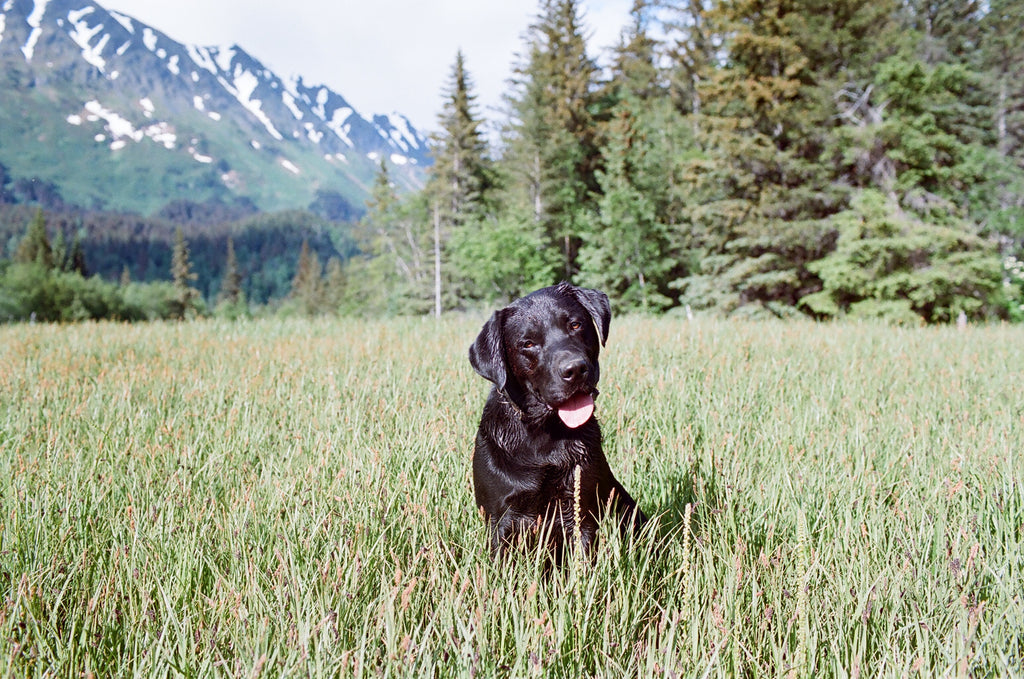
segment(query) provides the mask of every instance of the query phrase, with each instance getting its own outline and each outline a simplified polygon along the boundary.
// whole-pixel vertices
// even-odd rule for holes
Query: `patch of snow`
[[[128,41],[123,44],[115,51],[118,56],[123,56],[125,52],[129,49],[131,45],[131,41]]]
[[[208,112],[208,117],[212,120],[219,122],[221,119],[221,115],[220,113],[211,111],[212,112]]]
[[[66,120],[69,124],[73,125],[78,126],[82,125],[83,121],[81,116],[76,114],[72,114],[67,116]]]
[[[190,58],[200,67],[212,73],[217,74],[217,69],[216,65],[210,54],[209,49],[190,45],[186,47]],[[198,83],[198,74],[193,74],[193,80]]]
[[[101,143],[105,141],[106,139],[106,135],[102,134],[95,134],[94,139],[97,143]]]
[[[407,157],[399,154],[391,154],[390,157],[391,162],[397,166],[407,165],[410,161]]]
[[[132,123],[116,113],[105,108],[96,99],[85,103],[85,109],[88,113],[87,120],[92,121],[102,120],[106,122],[106,129],[115,142],[120,141],[133,141],[138,143],[146,137],[170,150],[176,147],[176,135],[170,125],[165,122],[157,122],[140,130],[136,129]],[[98,143],[106,140],[106,134],[97,134],[95,138]]]
[[[116,140],[110,144],[111,151],[117,151],[123,149],[127,144],[127,142],[123,140]]]
[[[315,144],[319,144],[324,136],[322,132],[316,129],[312,122],[307,122],[304,126],[306,130],[307,137]]]
[[[230,71],[232,61],[234,57],[235,51],[233,47],[229,47],[225,48],[219,48],[217,51],[216,57],[214,57],[214,61],[221,72],[226,72]]]
[[[150,28],[146,27],[143,32],[143,42],[147,49],[151,51],[155,51],[158,38],[154,31]]]
[[[297,175],[300,174],[300,169],[287,159],[281,159],[280,162],[283,167],[287,170]]]
[[[195,108],[200,111],[205,111],[205,105],[202,97],[198,95],[193,97],[193,103]]]
[[[212,157],[201,154],[193,147],[189,147],[188,151],[195,161],[204,164],[208,164],[212,163],[213,159]]]
[[[218,79],[226,89],[233,94],[242,105],[264,125],[270,135],[279,141],[283,140],[283,136],[273,125],[272,121],[262,110],[262,102],[257,99],[252,99],[251,96],[259,84],[257,77],[248,71],[242,70],[236,74],[234,82],[230,83],[221,78]]]
[[[191,78],[193,82],[194,83],[198,83],[199,79],[199,75],[197,72],[193,71],[191,73]]]
[[[108,10],[109,14],[130,33],[134,35],[135,31],[131,18],[116,11],[112,10]]]
[[[21,49],[27,61],[31,61],[36,44],[42,32],[41,23],[46,11],[49,0],[35,0],[33,10],[27,18],[27,22],[32,30],[25,44]]]
[[[170,58],[167,65],[169,71],[175,75],[180,75],[180,69],[178,63],[179,59],[179,55],[175,55]]]
[[[0,42],[2,42],[5,29],[6,21],[6,14],[0,14]],[[5,11],[7,11],[5,5]]]
[[[261,145],[258,141],[254,140],[251,140],[250,144],[254,150],[261,150]]]
[[[340,107],[334,111],[330,121],[327,121],[327,125],[350,149],[355,147],[348,134],[351,126],[346,124],[349,117],[354,113],[353,109],[346,107]]]
[[[147,97],[145,97],[141,99],[140,98],[139,103],[142,108],[144,115],[148,118],[152,117],[152,116],[155,111],[155,107],[152,101]]]
[[[283,103],[292,113],[297,120],[302,120],[303,114],[296,104],[294,96],[290,93],[286,91],[282,96]]]

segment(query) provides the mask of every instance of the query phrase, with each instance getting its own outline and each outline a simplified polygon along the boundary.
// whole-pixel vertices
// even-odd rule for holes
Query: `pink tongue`
[[[580,393],[575,396],[558,408],[558,414],[563,423],[570,428],[578,428],[587,422],[593,414],[594,410],[594,401],[591,395]]]

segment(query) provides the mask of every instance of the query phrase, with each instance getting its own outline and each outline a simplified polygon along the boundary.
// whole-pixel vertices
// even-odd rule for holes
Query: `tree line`
[[[464,56],[457,53],[444,99],[430,181],[420,194],[399,199],[382,171],[364,223],[370,225],[352,266],[379,306],[417,314],[503,301],[560,278],[606,290],[619,310],[665,312],[683,309],[756,316],[881,317],[901,322],[943,323],[959,317],[1024,319],[1024,284],[1019,275],[1024,239],[1024,40],[1024,1],[866,0],[639,0],[605,68],[587,53],[585,18],[578,0],[542,0],[506,95],[507,115],[496,143],[488,143]]]
[[[307,212],[260,216],[234,207],[215,222],[184,225],[192,251],[186,286],[172,273],[178,243],[167,223],[119,216],[94,229],[65,223],[56,235],[87,232],[81,243],[49,244],[55,261],[30,255],[8,234],[12,259],[0,264],[9,318],[25,317],[33,282],[54,289],[51,279],[146,296],[144,313],[129,305],[109,315],[155,317],[270,308],[288,313],[431,314],[489,306],[563,279],[604,289],[618,312],[708,312],[742,316],[883,318],[906,323],[943,323],[958,318],[1024,320],[1024,45],[1024,0],[880,0],[637,0],[617,45],[600,60],[587,52],[586,18],[579,0],[542,0],[516,62],[500,120],[485,121],[478,110],[468,63],[457,52],[445,90],[428,180],[422,191],[400,195],[383,160],[363,217],[344,224]],[[64,293],[61,317],[82,317],[89,305]],[[174,287],[196,290],[185,310],[167,302]],[[194,216],[198,208],[182,203],[173,215]],[[22,290],[16,314],[11,290]]]

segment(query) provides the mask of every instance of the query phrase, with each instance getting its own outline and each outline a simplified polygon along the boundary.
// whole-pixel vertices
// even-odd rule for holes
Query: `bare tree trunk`
[[[440,231],[440,212],[439,208],[436,204],[434,207],[434,277],[435,317],[440,319],[442,310],[441,283],[441,254]]]

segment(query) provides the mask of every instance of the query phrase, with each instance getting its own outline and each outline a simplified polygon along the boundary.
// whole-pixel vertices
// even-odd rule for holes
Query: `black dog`
[[[558,563],[562,561],[565,543],[579,540],[588,552],[595,542],[599,518],[608,507],[617,513],[622,530],[637,530],[647,520],[634,501],[613,475],[602,450],[600,427],[593,415],[599,375],[598,354],[608,335],[611,316],[610,303],[605,293],[564,283],[534,292],[492,315],[469,350],[469,360],[476,371],[494,384],[485,405],[476,438],[473,465],[475,496],[489,526],[492,555],[501,556],[513,545],[540,533],[546,537]]]

